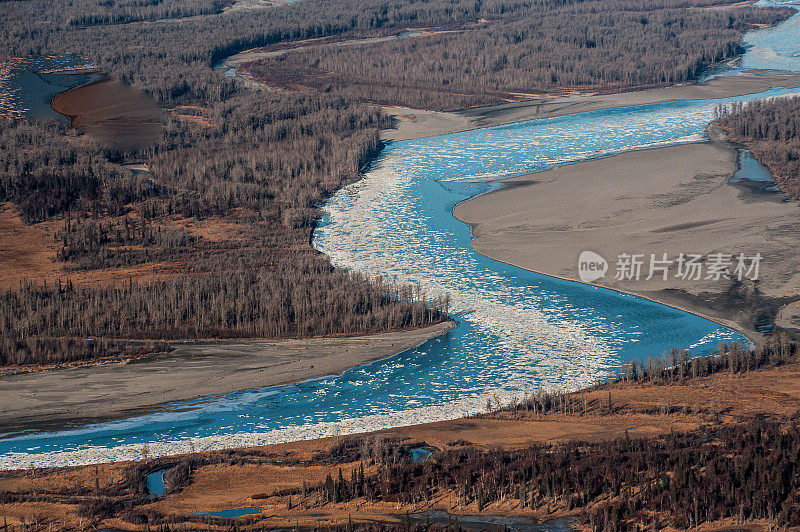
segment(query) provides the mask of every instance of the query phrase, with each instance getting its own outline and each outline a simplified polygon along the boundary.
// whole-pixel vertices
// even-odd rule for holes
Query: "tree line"
[[[593,531],[621,531],[671,527],[686,530],[723,520],[742,524],[763,518],[782,528],[800,525],[800,477],[796,468],[800,457],[800,430],[795,422],[786,424],[761,420],[716,427],[703,426],[694,431],[637,439],[625,437],[600,443],[576,442],[549,445],[541,444],[517,450],[486,450],[467,444],[454,444],[422,463],[411,460],[408,443],[376,436],[349,437],[340,442],[336,461],[349,466],[335,468],[321,483],[286,489],[276,495],[284,499],[288,507],[307,511],[356,500],[394,503],[422,509],[435,502],[457,513],[496,512],[491,505],[512,503],[518,510],[549,514],[555,511],[573,511],[582,526]],[[167,524],[174,526],[200,521],[210,525],[258,528],[260,515],[233,519],[188,517],[162,514],[149,503],[143,478],[156,467],[169,468],[170,491],[177,491],[190,484],[194,470],[210,464],[287,464],[286,457],[253,450],[219,452],[133,464],[106,494],[92,496],[92,490],[63,487],[53,493],[0,493],[1,502],[46,501],[50,497],[80,506],[79,513],[97,523],[104,518],[120,517],[131,524],[155,526]],[[390,455],[400,459],[386,459],[386,453],[374,459],[364,451],[374,445],[391,450]],[[360,524],[351,524],[349,530],[371,530]],[[455,520],[447,530],[458,530]],[[403,530],[414,530],[409,521]]]
[[[614,407],[610,399],[608,404],[588,404],[583,392],[602,389],[609,384],[622,383],[650,383],[658,385],[680,384],[690,379],[700,378],[723,372],[742,374],[752,371],[788,365],[798,360],[798,345],[785,333],[762,340],[755,348],[747,349],[738,342],[720,343],[717,353],[703,356],[694,356],[687,350],[672,349],[663,355],[625,362],[613,376],[577,394],[558,390],[539,389],[520,398],[514,398],[507,404],[489,401],[487,405],[487,416],[503,412],[559,413],[572,415],[588,413],[590,407],[593,413],[614,413]],[[673,413],[673,406],[666,404],[661,407],[661,414]]]
[[[395,40],[358,46],[316,46],[246,65],[245,69],[257,78],[275,85],[301,84],[320,90],[329,90],[383,104],[451,110],[477,104],[498,102],[515,94],[558,92],[565,89],[606,91],[673,84],[694,80],[707,67],[741,53],[743,33],[759,24],[772,24],[787,17],[787,10],[750,7],[727,10],[685,9],[686,2],[645,3],[637,0],[587,1],[566,4],[548,3],[526,6],[518,18],[510,14],[519,10],[503,11],[503,17],[461,32]]]
[[[493,503],[514,500],[520,508],[540,511],[577,510],[583,525],[592,530],[630,530],[668,526],[684,529],[727,518],[739,520],[769,519],[780,526],[800,525],[800,477],[797,473],[796,462],[800,455],[800,431],[795,424],[756,422],[711,429],[700,429],[701,433],[675,433],[659,437],[633,440],[628,438],[602,443],[574,442],[557,446],[540,445],[519,451],[482,451],[472,447],[455,448],[437,454],[435,458],[420,464],[409,460],[381,467],[375,475],[353,480],[346,476],[316,488],[324,501],[333,493],[344,500],[362,497],[367,500],[422,504],[450,493],[454,507],[483,510]]]
[[[0,292],[0,337],[0,364],[48,363],[111,355],[140,353],[144,348],[138,344],[114,339],[147,339],[154,350],[165,350],[166,344],[151,340],[252,337],[271,338],[365,334],[418,327],[440,321],[446,317],[446,300],[427,300],[418,290],[377,280],[370,282],[361,275],[332,268],[323,257],[309,258],[303,263],[290,255],[274,267],[252,270],[246,269],[197,275],[182,275],[163,281],[143,281],[83,287],[68,283],[51,286],[26,283],[21,288]]]
[[[183,0],[179,3],[170,2],[166,0],[92,0],[80,2],[74,2],[69,5],[57,5],[53,7],[57,14],[59,9],[70,26],[76,26],[80,27],[98,25],[121,24],[144,21],[153,21],[167,19],[176,19],[194,16],[219,13],[225,7],[233,2],[222,0]]]
[[[779,186],[786,194],[796,200],[800,200],[800,98],[796,97],[755,100],[744,104],[740,102],[731,106],[722,106],[717,108],[718,123],[725,129],[731,141],[744,145],[758,161],[768,168]]]
[[[266,271],[244,270],[208,275],[182,275],[166,281],[136,281],[101,286],[81,287],[71,283],[45,286],[27,282],[19,289],[5,291],[0,297],[3,319],[0,332],[4,338],[57,337],[165,338],[170,339],[223,337],[301,337],[367,333],[416,327],[442,320],[444,302],[426,300],[418,289],[377,280],[371,284],[360,274],[333,269],[323,260],[300,263],[301,271],[297,271],[294,256]]]

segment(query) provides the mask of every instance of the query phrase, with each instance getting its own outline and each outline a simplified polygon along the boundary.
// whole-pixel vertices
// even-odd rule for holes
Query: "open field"
[[[800,85],[800,75],[777,73],[751,72],[737,76],[725,76],[698,83],[681,84],[663,88],[607,94],[596,94],[588,92],[567,95],[559,94],[521,95],[518,101],[489,106],[475,107],[453,112],[442,112],[394,107],[384,107],[385,113],[396,118],[396,128],[382,131],[382,138],[391,142],[445,134],[517,122],[611,108],[641,105],[668,101],[710,99],[733,97],[756,93],[777,87],[794,87]]]
[[[56,263],[55,259],[57,244],[53,239],[52,235],[47,233],[41,226],[33,226],[25,224],[16,210],[9,203],[1,203],[0,208],[0,273],[0,289],[17,287],[24,280],[32,278],[45,279],[51,282],[64,275],[63,265]]]
[[[737,168],[737,149],[722,140],[631,152],[506,180],[507,187],[457,205],[453,213],[473,226],[473,248],[487,256],[534,271],[578,281],[578,257],[585,249],[601,254],[609,263],[609,271],[596,284],[637,294],[701,314],[739,329],[756,338],[756,324],[773,321],[781,307],[795,300],[800,292],[800,276],[795,267],[797,256],[797,235],[800,230],[800,205],[786,200],[782,194],[761,192],[727,182]],[[753,255],[759,252],[763,255],[758,281],[699,280],[674,278],[676,265],[666,281],[659,274],[647,281],[650,253],[675,259],[681,253],[718,253]],[[641,279],[615,280],[617,256],[623,253],[644,253],[647,260]]]
[[[171,352],[144,358],[115,360],[89,365],[75,365],[30,371],[29,367],[7,367],[0,379],[4,397],[0,409],[0,422],[3,432],[30,429],[59,428],[128,417],[158,410],[165,403],[223,395],[239,391],[290,383],[341,373],[347,369],[391,356],[445,333],[452,327],[453,322],[445,322],[424,328],[366,336],[296,340],[248,340],[231,342],[175,343]]]
[[[128,282],[132,279],[137,280],[150,280],[163,279],[174,276],[185,267],[180,261],[150,263],[138,266],[84,270],[74,270],[74,264],[57,260],[60,246],[58,233],[63,224],[59,221],[52,221],[28,224],[23,221],[17,209],[11,203],[0,203],[0,289],[16,289],[21,283],[34,279],[38,282],[53,286],[68,279],[76,285],[91,285],[102,283]],[[176,221],[176,225],[186,225],[191,232],[213,241],[223,233],[225,225],[212,218],[200,221],[184,222]]]

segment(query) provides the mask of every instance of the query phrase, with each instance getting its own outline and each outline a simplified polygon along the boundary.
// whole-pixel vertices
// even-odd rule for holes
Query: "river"
[[[449,293],[458,326],[444,336],[388,359],[352,369],[339,376],[179,404],[159,413],[67,431],[10,435],[0,441],[0,469],[138,459],[146,443],[150,456],[273,443],[461,417],[485,409],[488,398],[505,400],[540,387],[574,389],[594,382],[628,359],[660,354],[674,346],[702,354],[715,350],[719,341],[744,340],[738,333],[696,316],[640,298],[536,274],[486,258],[471,249],[469,227],[451,216],[455,203],[494,188],[498,178],[635,149],[700,141],[716,104],[795,93],[799,89],[775,89],[764,93],[725,100],[680,101],[589,112],[390,144],[363,179],[339,191],[326,206],[326,214],[314,236],[314,244],[340,266],[408,282],[418,282],[431,294]],[[747,37],[762,58],[745,56],[744,65],[755,69],[800,52],[794,29],[798,15],[777,28],[755,32]],[[770,47],[776,54],[763,54],[764,47]]]

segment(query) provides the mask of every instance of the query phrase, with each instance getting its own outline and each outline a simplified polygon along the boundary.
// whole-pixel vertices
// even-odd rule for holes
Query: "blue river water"
[[[793,17],[781,24],[774,27],[751,32],[745,35],[744,44],[748,49],[742,60],[742,69],[758,69],[791,71],[796,72],[800,71],[800,14],[795,14]],[[760,0],[756,5],[773,6],[785,6],[800,10],[800,3],[796,0]]]
[[[776,89],[761,94],[723,100],[680,101],[590,112],[390,144],[362,180],[342,189],[325,205],[326,213],[313,242],[338,265],[376,276],[420,284],[429,295],[450,294],[452,314],[460,323],[447,334],[389,359],[351,369],[341,375],[181,404],[160,413],[54,433],[9,434],[0,440],[0,469],[85,463],[139,458],[146,443],[150,456],[281,442],[459,417],[485,409],[488,401],[504,401],[540,387],[572,389],[594,382],[629,359],[661,354],[673,347],[688,348],[698,354],[713,351],[721,341],[744,340],[738,333],[699,317],[629,295],[532,273],[482,256],[470,249],[470,228],[452,216],[453,205],[495,187],[497,178],[636,149],[700,141],[716,104],[797,93],[799,89]]]

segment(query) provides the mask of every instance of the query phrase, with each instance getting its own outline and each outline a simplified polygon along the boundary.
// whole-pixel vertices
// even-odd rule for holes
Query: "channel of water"
[[[451,215],[455,203],[495,188],[499,178],[636,149],[701,141],[716,104],[799,93],[797,89],[775,89],[760,94],[724,100],[680,101],[589,112],[390,144],[363,179],[339,191],[325,207],[327,213],[314,236],[314,244],[340,266],[405,282],[419,282],[430,295],[449,293],[458,326],[445,335],[396,356],[346,371],[343,375],[178,404],[160,413],[60,432],[23,434],[0,439],[0,469],[78,464],[139,458],[146,443],[151,456],[283,442],[461,417],[484,409],[488,399],[507,400],[539,387],[574,389],[591,383],[629,359],[660,354],[673,347],[688,348],[697,354],[714,351],[720,341],[745,340],[736,332],[699,317],[637,297],[541,275],[489,259],[471,250],[469,228]],[[763,53],[765,47],[786,59],[800,52],[796,16],[784,24],[747,36],[758,58],[747,54],[743,64],[750,68],[776,64],[775,56]],[[783,67],[798,67],[789,58]]]

